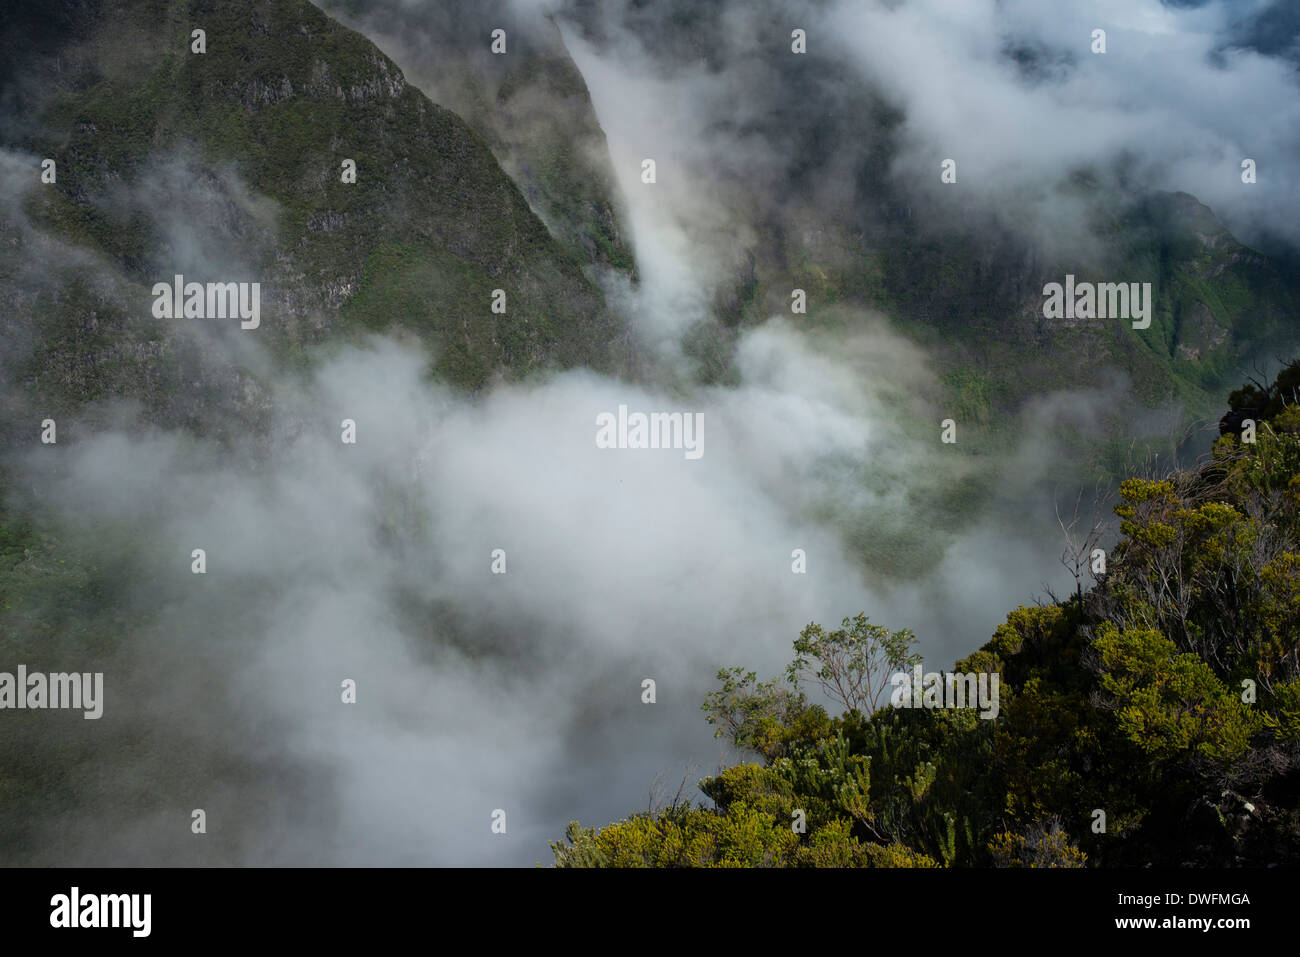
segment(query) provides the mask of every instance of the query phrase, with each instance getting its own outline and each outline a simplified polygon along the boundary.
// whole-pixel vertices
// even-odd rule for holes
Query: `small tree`
[[[1091,571],[1093,551],[1098,545],[1106,529],[1104,514],[1105,506],[1111,496],[1110,488],[1099,483],[1094,488],[1089,511],[1081,512],[1084,500],[1084,489],[1080,486],[1069,521],[1062,515],[1059,498],[1059,487],[1054,501],[1057,520],[1065,539],[1066,546],[1060,558],[1062,565],[1070,572],[1076,583],[1076,595],[1082,599],[1082,584],[1084,573]],[[1092,576],[1097,581],[1098,575],[1094,572]]]
[[[910,630],[891,631],[885,627],[869,623],[865,614],[859,613],[856,617],[843,619],[841,629],[828,633],[815,623],[809,623],[794,644],[796,656],[787,669],[787,679],[796,686],[801,678],[814,680],[830,698],[843,704],[845,710],[856,710],[868,717],[880,707],[880,697],[893,673],[910,669],[921,660],[921,656],[908,650],[916,639]]]
[[[795,686],[785,681],[758,682],[756,672],[745,672],[742,667],[718,670],[717,676],[722,687],[707,694],[703,707],[709,724],[716,725],[715,737],[727,737],[736,747],[753,751],[771,759],[784,752],[789,729],[807,709],[806,698]]]

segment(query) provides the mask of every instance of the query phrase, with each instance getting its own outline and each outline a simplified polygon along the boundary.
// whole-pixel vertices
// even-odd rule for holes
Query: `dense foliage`
[[[992,721],[970,708],[895,708],[879,694],[889,673],[912,668],[911,634],[870,625],[861,614],[833,633],[811,624],[795,643],[796,656],[785,676],[767,683],[741,668],[725,670],[703,707],[721,735],[760,758],[699,782],[714,806],[680,804],[630,817],[597,831],[570,824],[565,841],[552,844],[557,866],[1026,866],[1257,865],[1300,860],[1300,395],[1299,361],[1268,387],[1256,384],[1233,393],[1209,462],[1198,471],[1128,479],[1119,488],[1120,536],[1092,590],[1055,603],[1014,609],[985,646],[955,665],[954,671],[998,674],[1001,710]],[[809,701],[799,684],[810,679],[846,710],[836,717]]]

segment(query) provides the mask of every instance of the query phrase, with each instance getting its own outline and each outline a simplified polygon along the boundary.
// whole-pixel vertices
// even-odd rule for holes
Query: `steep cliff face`
[[[630,241],[623,224],[624,210],[611,170],[606,139],[598,121],[584,79],[572,59],[554,21],[543,15],[529,12],[505,0],[441,3],[416,6],[394,0],[325,0],[318,5],[368,36],[399,63],[409,79],[436,102],[453,110],[480,134],[554,235],[586,261],[634,274],[635,270]]]
[[[5,94],[6,170],[4,296],[10,302],[8,372],[50,411],[67,411],[102,396],[140,400],[158,423],[214,428],[224,415],[255,416],[268,400],[239,337],[254,336],[282,357],[295,357],[304,345],[392,327],[417,335],[436,355],[436,372],[462,387],[477,388],[497,371],[515,375],[550,365],[606,365],[618,328],[582,267],[584,258],[553,238],[474,130],[409,84],[398,67],[363,37],[343,27],[306,2],[249,0],[178,5],[144,0],[106,0],[41,24],[40,42],[16,53]],[[187,282],[260,282],[262,322],[256,331],[154,317],[151,287],[181,274]],[[39,181],[44,158],[55,160],[55,182]]]

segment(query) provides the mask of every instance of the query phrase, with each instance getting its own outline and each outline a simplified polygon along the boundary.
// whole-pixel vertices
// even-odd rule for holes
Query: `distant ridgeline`
[[[1090,590],[1056,603],[1014,609],[985,646],[957,664],[945,684],[974,688],[973,676],[995,676],[993,709],[972,693],[953,700],[936,676],[923,692],[910,632],[890,632],[858,616],[833,633],[811,624],[795,643],[796,658],[783,678],[764,683],[739,667],[725,671],[703,707],[721,735],[761,758],[699,782],[715,807],[677,803],[593,830],[574,823],[553,847],[556,866],[1035,866],[1259,866],[1300,860],[1300,361],[1266,385],[1255,383],[1233,393],[1210,461],[1198,471],[1128,479],[1120,488],[1121,535]],[[837,717],[808,701],[800,682],[817,682],[847,709]]]

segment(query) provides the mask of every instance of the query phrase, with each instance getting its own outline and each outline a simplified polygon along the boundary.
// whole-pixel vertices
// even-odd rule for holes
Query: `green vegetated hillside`
[[[553,238],[479,136],[454,114],[428,100],[375,45],[301,0],[169,3],[160,0],[105,0],[81,5],[75,17],[45,19],[38,4],[21,3],[9,15],[33,40],[15,54],[6,131],[8,189],[22,198],[0,210],[5,249],[0,291],[16,306],[4,319],[15,343],[8,371],[47,412],[62,413],[104,396],[139,399],[156,422],[199,428],[229,412],[256,421],[267,400],[254,375],[230,366],[228,329],[204,330],[151,316],[151,285],[180,273],[196,281],[261,281],[261,324],[252,334],[282,359],[297,360],[303,345],[348,338],[365,329],[400,329],[417,335],[436,355],[436,373],[460,387],[476,388],[497,370],[514,375],[549,366],[606,365],[619,327],[583,270],[582,252]],[[57,161],[57,182],[39,184],[39,160]],[[490,311],[493,289],[506,291],[506,314]],[[194,29],[205,30],[206,53],[191,52]],[[342,182],[343,160],[356,162],[356,183]]]
[[[1237,243],[1209,209],[1187,194],[1136,194],[1116,199],[1082,187],[1097,240],[1087,256],[1046,258],[1024,238],[988,220],[963,223],[963,204],[955,203],[950,224],[920,228],[881,198],[877,228],[870,231],[820,223],[811,247],[767,250],[744,297],[737,323],[756,322],[778,308],[788,312],[791,288],[804,288],[809,295],[808,323],[842,331],[854,321],[844,305],[862,306],[887,316],[901,332],[929,348],[944,381],[943,406],[967,427],[966,435],[995,450],[1006,447],[998,434],[1020,430],[1018,414],[1028,400],[1060,390],[1109,389],[1114,371],[1121,373],[1132,393],[1114,396],[1100,432],[1127,435],[1143,409],[1171,402],[1181,404],[1187,420],[1211,418],[1218,398],[1257,361],[1269,361],[1295,344],[1300,292],[1296,276],[1280,262]],[[1153,303],[1150,328],[1137,330],[1124,318],[1054,319],[1043,317],[1044,285],[1063,282],[1068,272],[1080,282],[1150,283]],[[1089,440],[1080,449],[1094,455],[1098,447]]]
[[[407,78],[439,103],[453,110],[481,135],[554,235],[588,261],[635,275],[629,237],[624,234],[622,204],[610,164],[606,141],[582,76],[566,49],[558,28],[549,17],[531,14],[504,0],[413,5],[396,0],[326,0],[319,5],[372,39],[401,65]]]
[[[1060,602],[1014,609],[985,646],[954,665],[952,671],[998,678],[997,707],[925,707],[895,708],[890,673],[915,667],[909,631],[891,631],[859,615],[832,632],[811,624],[797,640],[788,674],[766,682],[739,667],[724,671],[704,707],[720,736],[761,757],[699,782],[714,806],[679,803],[595,830],[573,823],[553,848],[558,866],[826,866],[830,867],[1260,865],[1300,861],[1300,366],[1297,361],[1266,388],[1250,386],[1233,393],[1212,460],[1199,471],[1129,478],[1121,488],[1121,537],[1091,589]],[[821,687],[846,711],[833,717],[807,697],[808,687]]]
[[[1300,329],[1300,277],[1282,263],[1237,242],[1208,208],[1187,194],[1147,193],[1110,198],[1084,183],[1070,185],[1089,210],[1092,238],[1087,254],[1046,256],[1021,235],[975,212],[963,223],[965,203],[954,201],[954,222],[935,224],[934,200],[924,228],[883,196],[865,203],[874,211],[871,228],[821,218],[804,220],[805,229],[773,230],[755,253],[753,270],[735,291],[731,335],[790,309],[792,288],[808,292],[808,315],[792,317],[823,343],[850,338],[881,316],[898,332],[922,346],[936,374],[920,406],[899,405],[894,421],[921,446],[937,441],[940,420],[951,418],[957,427],[953,470],[910,476],[908,500],[942,528],[958,531],[986,514],[990,505],[1020,507],[1009,500],[1006,465],[1014,457],[1031,454],[1047,488],[1092,482],[1114,486],[1141,463],[1156,457],[1173,462],[1189,436],[1213,423],[1221,397],[1254,368],[1294,351]],[[1064,282],[1068,273],[1081,282],[1151,283],[1151,326],[1140,330],[1124,318],[1056,319],[1043,316],[1044,285]],[[853,540],[876,575],[910,578],[933,566],[937,553],[906,532],[908,523],[873,514]],[[708,348],[725,370],[725,350],[710,342]]]
[[[1046,488],[1092,482],[1114,486],[1147,459],[1174,461],[1189,435],[1212,424],[1223,396],[1259,363],[1269,366],[1293,349],[1300,331],[1300,287],[1284,264],[1238,243],[1208,208],[1187,194],[1154,193],[1107,199],[1085,185],[1073,188],[1088,201],[1096,240],[1086,257],[1047,259],[1020,236],[986,219],[974,219],[986,232],[953,224],[921,228],[883,204],[872,232],[821,220],[797,238],[773,229],[768,248],[758,248],[751,276],[737,290],[731,335],[789,309],[792,288],[808,293],[808,315],[792,317],[823,345],[848,340],[883,315],[893,329],[922,346],[936,375],[921,403],[899,402],[892,411],[895,424],[921,448],[938,441],[940,420],[951,418],[956,426],[955,454],[943,470],[907,476],[908,502],[940,528],[958,532],[996,507],[1009,506],[1005,519],[1018,522],[1006,465],[1012,458],[1030,454]],[[911,516],[872,514],[840,522],[875,575],[908,579],[932,567],[942,543],[911,534]],[[1043,316],[1044,285],[1063,282],[1069,273],[1079,282],[1151,283],[1150,327],[1138,330],[1124,318],[1056,319]],[[708,346],[721,368],[729,361],[715,341]]]

